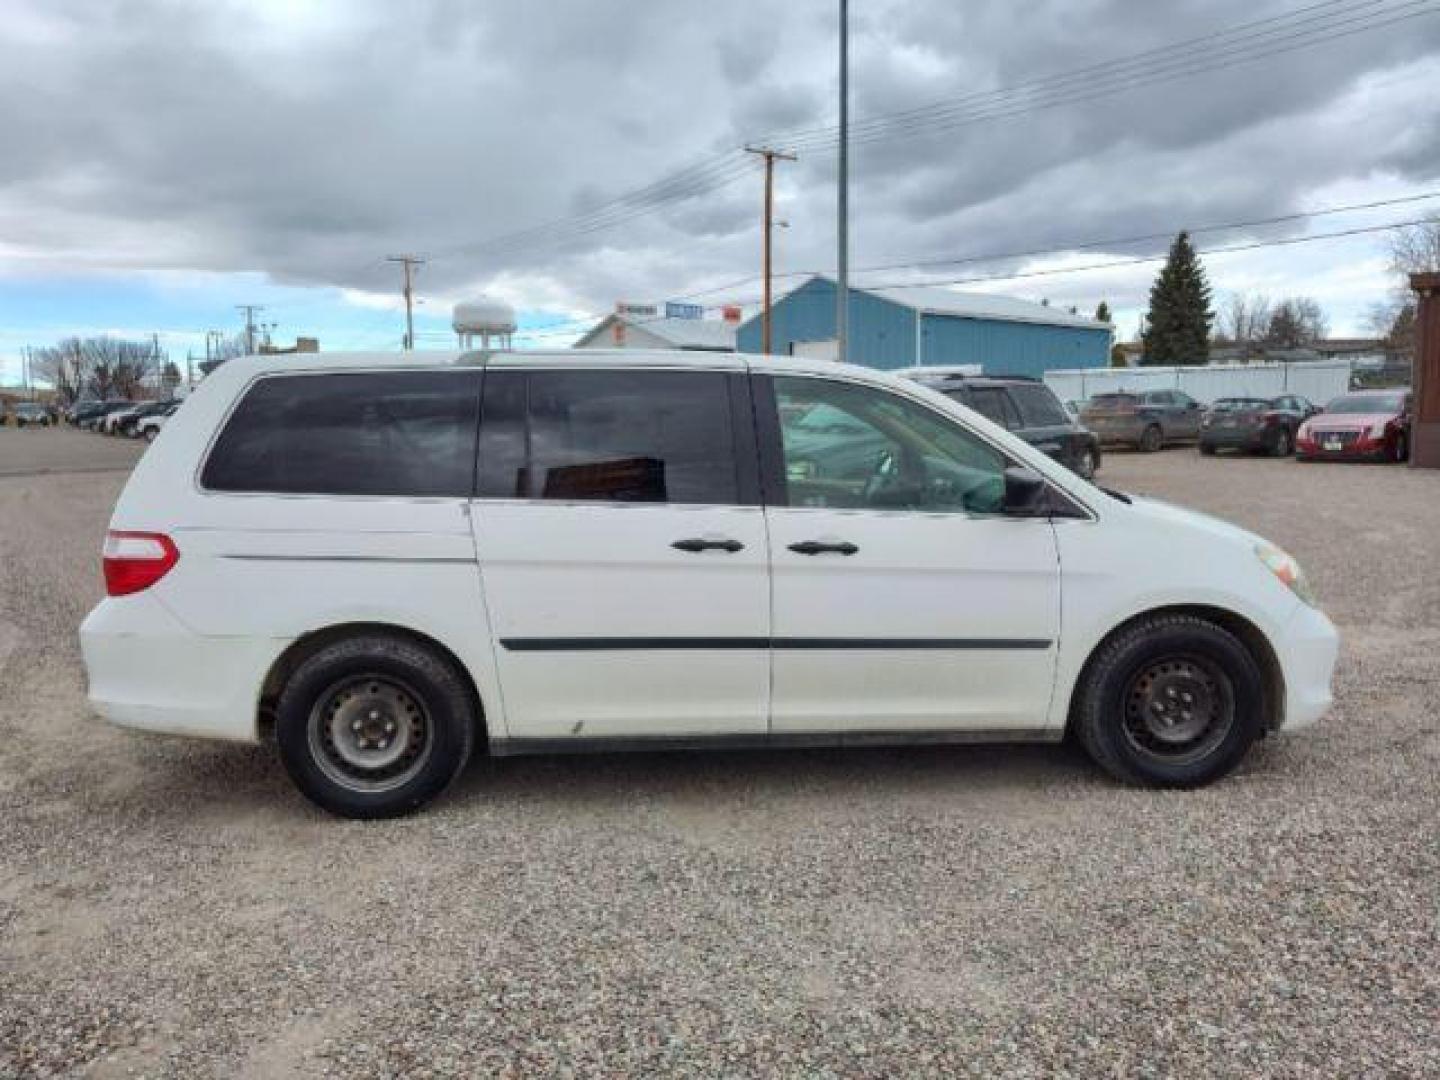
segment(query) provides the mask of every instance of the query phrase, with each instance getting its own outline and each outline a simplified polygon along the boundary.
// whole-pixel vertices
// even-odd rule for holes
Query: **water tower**
[[[515,310],[504,302],[493,298],[481,297],[474,300],[457,303],[453,309],[452,325],[458,337],[461,348],[467,350],[478,348],[487,351],[494,349],[507,350],[511,348],[511,337],[516,329]]]

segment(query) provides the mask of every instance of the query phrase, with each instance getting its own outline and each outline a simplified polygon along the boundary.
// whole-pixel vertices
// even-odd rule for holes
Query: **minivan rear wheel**
[[[1104,644],[1092,660],[1077,691],[1073,730],[1091,758],[1102,768],[1123,782],[1156,787],[1196,787],[1223,777],[1237,765],[1264,728],[1264,682],[1258,666],[1246,646],[1225,628],[1192,615],[1151,616],[1130,624]]]
[[[1143,430],[1138,446],[1142,452],[1151,453],[1159,451],[1163,444],[1163,433],[1159,425],[1150,425]]]
[[[420,643],[389,635],[365,635],[329,643],[304,660],[287,680],[276,706],[276,735],[285,768],[300,790],[313,802],[334,814],[354,818],[384,818],[412,812],[438,795],[462,769],[472,752],[476,720],[470,687],[453,665]]]

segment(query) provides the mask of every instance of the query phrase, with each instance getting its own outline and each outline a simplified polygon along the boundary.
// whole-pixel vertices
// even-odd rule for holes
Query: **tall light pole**
[[[772,258],[773,236],[773,177],[775,160],[796,161],[796,155],[768,148],[745,147],[748,152],[762,156],[765,163],[765,182],[763,219],[763,263],[762,354],[772,355]]]
[[[837,322],[837,359],[844,362],[847,358],[848,318],[848,158],[849,154],[848,49],[848,0],[840,0],[839,27],[839,143],[837,203],[838,209],[837,232],[838,236],[836,316]]]

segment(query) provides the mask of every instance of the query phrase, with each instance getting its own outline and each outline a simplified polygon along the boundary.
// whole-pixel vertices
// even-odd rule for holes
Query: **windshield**
[[[1267,408],[1270,403],[1264,399],[1232,398],[1223,398],[1215,401],[1211,407],[1216,411],[1249,411]]]
[[[1388,394],[1350,395],[1333,400],[1326,408],[1326,413],[1346,414],[1401,413],[1404,407],[1404,395],[1400,393]]]

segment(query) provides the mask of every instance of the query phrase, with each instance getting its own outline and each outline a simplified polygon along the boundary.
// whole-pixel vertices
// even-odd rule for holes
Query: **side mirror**
[[[1010,466],[1004,470],[1004,487],[1003,512],[1019,516],[1034,515],[1041,511],[1045,502],[1046,485],[1043,477],[1031,469],[1020,466]]]

